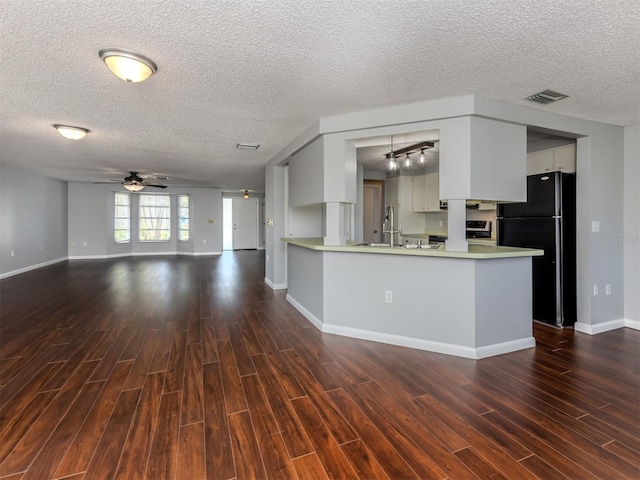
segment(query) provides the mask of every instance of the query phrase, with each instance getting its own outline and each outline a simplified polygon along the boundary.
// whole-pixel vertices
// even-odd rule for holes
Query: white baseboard
[[[127,253],[100,255],[77,255],[68,257],[69,260],[87,260],[104,259],[128,257],[143,256],[171,256],[175,255],[182,256],[220,256],[223,252],[200,252],[196,253],[188,252],[157,252],[153,253],[149,252],[127,252]]]
[[[115,254],[103,255],[75,255],[67,257],[70,260],[87,260],[106,259],[115,258],[130,257],[134,255],[129,252],[126,253]]]
[[[323,324],[321,320],[316,317],[292,297],[288,293],[286,296],[286,300],[292,305],[306,318],[317,328],[321,331],[323,331]]]
[[[635,320],[625,319],[625,327],[631,328],[633,329],[640,330],[640,321]]]
[[[26,267],[1,274],[0,275],[0,279],[2,279],[17,275],[48,266],[65,261],[69,260],[69,257],[64,257],[53,260]]]
[[[443,354],[472,359],[480,359],[492,356],[504,354],[529,348],[535,347],[535,339],[531,337],[516,340],[477,348],[439,342],[378,332],[369,331],[334,325],[324,323],[322,331],[326,333],[330,333],[349,337],[378,342]]]
[[[480,359],[526,349],[536,347],[536,342],[534,337],[528,337],[507,342],[476,348],[476,359]]]
[[[588,324],[580,322],[576,322],[574,325],[574,330],[591,335],[595,335],[601,333],[625,327],[626,320],[622,319],[612,320],[612,321],[595,324]]]
[[[291,296],[287,294],[286,299],[292,305],[317,328],[325,333],[338,335],[365,340],[411,348],[438,353],[473,359],[480,359],[535,347],[535,339],[531,337],[516,340],[508,342],[476,348],[438,342],[391,334],[353,328],[324,323],[305,308]]]
[[[268,286],[274,290],[283,290],[287,289],[287,285],[285,284],[276,284],[272,282],[269,278],[265,277],[264,281]]]

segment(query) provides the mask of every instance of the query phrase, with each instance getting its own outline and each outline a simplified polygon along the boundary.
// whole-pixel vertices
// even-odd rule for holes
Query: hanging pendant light
[[[244,190],[243,198],[246,200],[249,199],[249,192],[248,190]]]
[[[395,156],[393,149],[393,137],[391,134],[391,148],[390,153],[386,156],[387,160],[387,171],[397,171],[399,168],[399,164]]]
[[[422,151],[421,152],[417,161],[417,163],[419,167],[423,167],[427,166],[428,161],[426,157],[424,152],[424,148],[420,150]]]
[[[405,170],[408,170],[412,168],[413,166],[413,161],[408,153],[407,153],[405,158],[403,161],[402,165]]]

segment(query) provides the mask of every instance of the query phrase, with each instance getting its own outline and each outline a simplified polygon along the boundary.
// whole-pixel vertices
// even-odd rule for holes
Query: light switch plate
[[[593,221],[592,222],[592,232],[600,232],[600,222],[595,220]]]

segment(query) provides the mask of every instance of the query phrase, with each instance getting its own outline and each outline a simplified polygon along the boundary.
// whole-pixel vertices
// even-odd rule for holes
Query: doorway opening
[[[233,225],[232,202],[232,198],[223,198],[223,250],[233,250]]]
[[[252,250],[258,248],[258,237],[259,233],[258,224],[259,217],[258,213],[258,198],[253,198],[245,199],[242,197],[233,197],[229,198],[223,198],[223,250]]]
[[[363,241],[369,243],[380,243],[382,238],[383,213],[384,207],[384,181],[380,180],[369,180],[365,179],[363,187]]]

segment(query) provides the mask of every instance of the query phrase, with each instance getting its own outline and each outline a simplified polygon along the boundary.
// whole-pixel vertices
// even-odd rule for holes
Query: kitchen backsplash
[[[425,230],[447,230],[447,212],[434,212],[425,214]],[[467,212],[467,220],[483,220],[492,222],[492,236],[495,236],[496,224],[496,210],[469,210]],[[440,226],[440,222],[442,222],[442,226]]]

